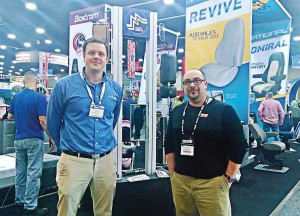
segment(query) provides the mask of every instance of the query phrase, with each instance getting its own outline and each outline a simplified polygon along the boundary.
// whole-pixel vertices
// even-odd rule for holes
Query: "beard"
[[[193,89],[188,89],[187,94],[188,97],[191,102],[196,103],[200,102],[202,97],[202,95],[199,88],[191,88]]]

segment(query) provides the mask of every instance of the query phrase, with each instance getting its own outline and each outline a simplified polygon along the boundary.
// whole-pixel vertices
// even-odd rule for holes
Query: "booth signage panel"
[[[240,119],[245,122],[248,122],[249,72],[250,51],[252,14],[251,13],[251,1],[233,0],[217,0],[213,1],[199,1],[198,5],[187,0],[187,6],[192,5],[186,9],[186,45],[185,72],[192,68],[199,68],[205,73],[208,83],[207,94],[218,98],[233,106],[237,112]]]
[[[140,9],[128,8],[124,7],[123,10],[123,36],[126,37],[135,37],[149,39],[150,35],[150,11]]]
[[[36,51],[24,51],[20,52],[17,52],[15,55],[15,59],[17,63],[39,63],[39,53]]]
[[[253,0],[253,28],[251,54],[250,77],[250,110],[256,112],[262,100],[264,100],[267,92],[272,92],[275,99],[281,102],[283,108],[285,108],[285,104],[287,77],[289,60],[290,38],[291,17],[277,0],[268,0],[261,6],[258,1]]]

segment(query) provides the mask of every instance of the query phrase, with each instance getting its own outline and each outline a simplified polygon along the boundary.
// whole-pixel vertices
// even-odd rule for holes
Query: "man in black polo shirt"
[[[232,107],[226,103],[206,97],[207,82],[204,73],[196,69],[191,69],[184,76],[184,91],[187,96],[189,101],[174,108],[170,115],[167,132],[165,138],[165,152],[171,179],[172,190],[177,216],[198,215],[220,215],[224,216],[231,215],[231,208],[229,196],[229,189],[238,170],[245,154],[247,145],[240,120]]]

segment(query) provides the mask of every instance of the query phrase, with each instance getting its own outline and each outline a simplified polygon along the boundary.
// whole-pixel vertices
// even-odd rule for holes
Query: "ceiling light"
[[[34,71],[34,68],[30,68],[31,71]]]
[[[60,49],[56,49],[53,51],[57,52],[61,52],[61,50]]]
[[[36,28],[36,32],[40,34],[46,33],[44,32],[46,31],[42,28]]]
[[[10,39],[15,39],[16,37],[16,35],[12,34],[7,34],[7,37]]]
[[[0,71],[1,75],[3,72],[4,71]]]
[[[51,44],[53,42],[51,40],[47,39],[45,41],[46,44]]]
[[[178,63],[182,63],[182,59],[178,59]]]
[[[10,66],[11,69],[12,67],[12,69],[16,67],[14,66]]]
[[[179,48],[178,51],[178,53],[183,53],[184,51],[184,49],[183,48]]]
[[[8,48],[4,45],[0,45],[0,49],[5,49]]]
[[[15,72],[15,74],[20,75],[20,72]]]
[[[143,62],[143,59],[139,58],[141,59],[138,59],[139,62]]]
[[[164,4],[173,4],[174,2],[174,0],[164,0],[164,2],[163,0]]]
[[[27,42],[25,42],[24,45],[26,47],[31,47],[31,43]]]
[[[124,55],[122,55],[122,59],[126,58],[126,56]]]
[[[178,70],[181,70],[182,68],[183,67],[178,67]]]
[[[25,5],[28,10],[36,10],[37,8],[36,4],[31,2],[27,2]]]
[[[16,60],[13,60],[12,63],[15,64],[17,63]]]
[[[12,72],[12,70],[9,70],[9,72]]]
[[[64,69],[60,69],[61,72],[64,72]]]
[[[56,77],[55,75],[54,80],[56,80],[57,82],[58,78],[57,75]]]
[[[4,55],[0,55],[0,58],[3,59],[6,57]]]
[[[292,39],[294,39],[294,41],[300,41],[300,36],[296,36]]]
[[[3,70],[3,67],[0,67],[0,70]]]
[[[4,65],[4,62],[0,62],[0,65]]]
[[[19,69],[20,72],[23,72],[23,69]]]

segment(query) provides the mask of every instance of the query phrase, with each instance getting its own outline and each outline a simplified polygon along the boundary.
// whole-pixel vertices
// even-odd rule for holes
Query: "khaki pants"
[[[94,159],[80,158],[62,153],[62,154],[57,165],[57,171],[56,180],[58,187],[58,193],[59,197],[58,206],[58,216],[76,216],[79,204],[84,193],[88,185],[90,185],[91,195],[93,200],[94,216],[111,216],[114,194],[115,194],[116,178],[113,154],[111,153],[98,159]]]
[[[229,196],[229,187],[224,176],[221,176],[210,179],[199,179],[175,173],[171,177],[171,181],[173,197],[174,202],[176,210],[176,216],[196,216],[200,215],[203,216],[231,216],[231,206]]]

